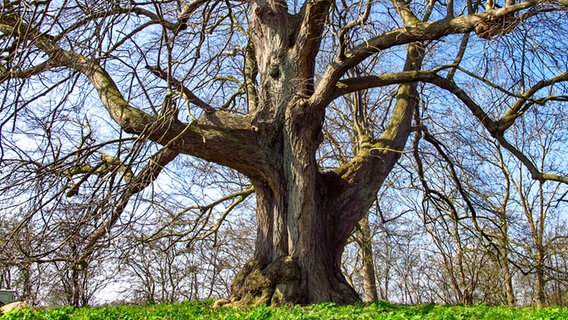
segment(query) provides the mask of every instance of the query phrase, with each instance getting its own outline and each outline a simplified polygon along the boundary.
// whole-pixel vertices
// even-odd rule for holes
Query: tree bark
[[[273,304],[296,303],[304,304],[331,301],[342,304],[347,304],[359,301],[358,295],[348,284],[341,272],[340,261],[345,242],[334,238],[335,231],[338,227],[334,222],[333,216],[338,216],[332,211],[326,210],[325,205],[313,197],[288,199],[283,193],[277,194],[267,184],[255,183],[258,206],[257,210],[258,230],[254,256],[239,273],[232,284],[233,299],[246,303],[264,303]],[[284,209],[297,206],[303,207],[303,210],[291,211]]]
[[[508,233],[509,225],[508,227],[507,217],[505,213],[505,206],[503,206],[503,210],[499,210],[499,216],[501,220],[501,230],[502,234],[500,240],[499,264],[503,273],[503,278],[505,289],[505,293],[507,301],[508,307],[513,308],[517,306],[516,298],[512,281],[513,276],[510,269],[509,254],[509,238]],[[507,203],[508,195],[508,191],[507,191],[505,200],[502,202],[505,204]]]
[[[511,308],[515,308],[516,306],[516,299],[512,282],[512,275],[509,267],[508,260],[507,260],[503,266],[504,278],[506,294],[507,302],[509,307]]]
[[[546,304],[546,293],[545,288],[546,284],[545,273],[544,254],[544,250],[541,243],[537,243],[536,264],[535,262],[536,276],[536,304],[537,308],[543,308]]]
[[[372,237],[369,224],[368,217],[364,217],[359,223],[359,227],[357,232],[358,242],[360,249],[362,264],[361,272],[363,279],[363,284],[364,302],[372,302],[378,300],[377,287],[374,262],[373,258]]]

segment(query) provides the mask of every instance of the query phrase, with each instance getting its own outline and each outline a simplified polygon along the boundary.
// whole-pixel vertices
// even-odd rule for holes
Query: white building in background
[[[11,303],[15,301],[15,290],[10,290],[0,289],[0,307],[7,304]]]

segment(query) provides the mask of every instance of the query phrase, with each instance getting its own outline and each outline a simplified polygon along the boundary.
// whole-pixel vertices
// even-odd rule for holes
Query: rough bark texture
[[[269,174],[262,178],[252,180],[256,191],[258,232],[254,256],[234,280],[232,288],[233,299],[249,303],[310,303],[328,301],[343,303],[352,303],[359,300],[357,293],[347,284],[340,270],[340,258],[346,238],[335,238],[337,232],[348,234],[354,226],[340,223],[341,213],[330,208],[329,174],[320,173],[314,156],[320,142],[318,138],[324,116],[324,110],[309,105],[303,97],[313,89],[314,59],[306,59],[306,51],[319,47],[319,38],[310,37],[311,33],[322,26],[329,3],[323,2],[306,6],[298,16],[288,15],[285,3],[276,1],[256,4],[251,7],[254,13],[251,31],[260,81],[259,100],[253,122],[259,129],[261,149],[265,151]]]

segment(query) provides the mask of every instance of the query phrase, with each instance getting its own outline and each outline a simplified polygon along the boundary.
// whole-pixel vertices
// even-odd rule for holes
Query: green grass
[[[86,308],[77,309],[70,307],[48,310],[33,311],[29,310],[18,310],[0,316],[0,320],[96,320],[109,319],[132,320],[157,320],[220,319],[227,320],[248,319],[252,320],[279,319],[309,320],[316,319],[383,319],[387,320],[404,319],[441,319],[454,320],[487,319],[495,320],[504,319],[529,319],[533,320],[558,319],[568,319],[568,308],[551,307],[538,310],[530,308],[511,309],[504,307],[474,306],[443,306],[430,304],[407,306],[395,305],[380,301],[370,304],[364,304],[348,306],[339,306],[329,303],[306,306],[282,307],[275,308],[266,306],[250,307],[233,307],[211,308],[212,301],[190,302],[178,304],[153,304],[145,306],[125,306]]]

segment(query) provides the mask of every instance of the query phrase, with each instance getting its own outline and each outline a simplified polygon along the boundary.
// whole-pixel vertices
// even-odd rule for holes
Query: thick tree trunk
[[[284,114],[281,131],[275,130],[274,121],[271,127],[262,129],[272,133],[263,141],[271,157],[267,160],[272,171],[265,179],[251,179],[256,190],[258,231],[254,256],[239,273],[232,283],[232,300],[252,304],[264,303],[271,304],[297,303],[304,304],[331,301],[340,304],[348,304],[360,301],[358,294],[348,283],[341,272],[341,256],[348,239],[357,223],[364,217],[375,198],[376,192],[401,155],[390,150],[402,150],[409,134],[412,115],[417,103],[416,84],[400,85],[395,110],[383,138],[377,142],[366,141],[362,144],[361,151],[352,161],[332,172],[320,172],[315,159],[316,150],[320,142],[318,136],[324,113],[314,113],[312,108],[302,99],[291,98]],[[412,46],[409,50],[409,61],[406,68],[419,68],[422,55],[419,47]],[[272,108],[261,104],[260,108]]]
[[[343,305],[360,301],[357,293],[347,282],[340,271],[341,257],[348,236],[352,231],[357,220],[346,222],[341,219],[346,212],[331,206],[330,187],[340,182],[333,173],[320,173],[315,158],[315,152],[319,144],[318,138],[313,135],[320,130],[314,127],[320,124],[323,119],[310,119],[314,115],[305,111],[305,107],[301,100],[292,100],[284,115],[282,134],[275,133],[277,143],[267,140],[266,148],[272,149],[270,153],[274,155],[269,161],[274,171],[267,181],[253,180],[257,198],[257,218],[258,230],[255,252],[253,257],[234,280],[232,287],[233,298],[247,303],[268,303],[272,304],[295,303],[305,304],[332,301]],[[359,206],[350,210],[362,210]]]
[[[315,159],[315,154],[320,142],[319,136],[326,109],[309,104],[306,99],[313,90],[314,56],[318,49],[320,38],[312,35],[321,31],[330,2],[324,1],[309,3],[298,16],[289,15],[285,2],[277,1],[257,2],[252,5],[253,18],[250,27],[251,38],[254,45],[254,60],[259,80],[258,92],[248,92],[258,102],[250,107],[254,110],[253,123],[258,129],[260,145],[265,154],[264,175],[260,177],[250,177],[256,190],[258,231],[254,256],[234,279],[232,286],[232,299],[248,303],[300,303],[304,304],[331,301],[344,304],[360,301],[356,291],[348,285],[340,270],[341,255],[347,239],[360,215],[353,222],[341,220],[345,213],[331,206],[329,188],[332,183],[328,177],[337,175],[321,173]],[[256,74],[252,66],[250,75]],[[360,206],[350,210],[362,210]]]
[[[398,159],[409,135],[412,115],[416,107],[416,84],[402,84],[399,89],[397,102],[387,129],[381,138],[375,141],[366,136],[359,153],[350,162],[332,172],[321,172],[315,158],[321,139],[321,129],[330,95],[322,94],[330,88],[335,88],[340,75],[328,76],[319,92],[314,86],[315,56],[319,48],[326,14],[332,3],[328,1],[307,2],[298,15],[289,15],[285,1],[254,2],[251,7],[253,18],[250,25],[250,33],[254,48],[250,77],[258,76],[258,91],[249,92],[249,97],[255,101],[252,123],[258,130],[258,143],[263,154],[262,175],[250,177],[256,191],[258,231],[254,256],[239,273],[232,283],[232,300],[248,303],[267,303],[272,304],[295,303],[305,304],[331,301],[342,305],[360,301],[358,294],[347,282],[341,271],[341,257],[348,238],[375,198],[376,192]],[[423,51],[417,46],[411,45],[405,70],[419,70]]]
[[[254,257],[247,263],[234,280],[232,286],[233,299],[252,304],[264,303],[271,304],[298,303],[302,304],[332,301],[343,305],[360,301],[357,293],[347,282],[340,270],[341,256],[346,239],[337,239],[335,235],[338,227],[334,218],[338,215],[330,210],[317,198],[310,196],[310,189],[306,190],[304,199],[297,194],[291,199],[283,192],[284,184],[279,184],[280,190],[274,190],[267,184],[255,183],[257,195],[257,209],[258,231]],[[300,211],[290,211],[285,209],[298,206],[304,208]],[[316,186],[321,177],[311,183],[311,188],[318,189]],[[311,195],[317,195],[316,191]]]

